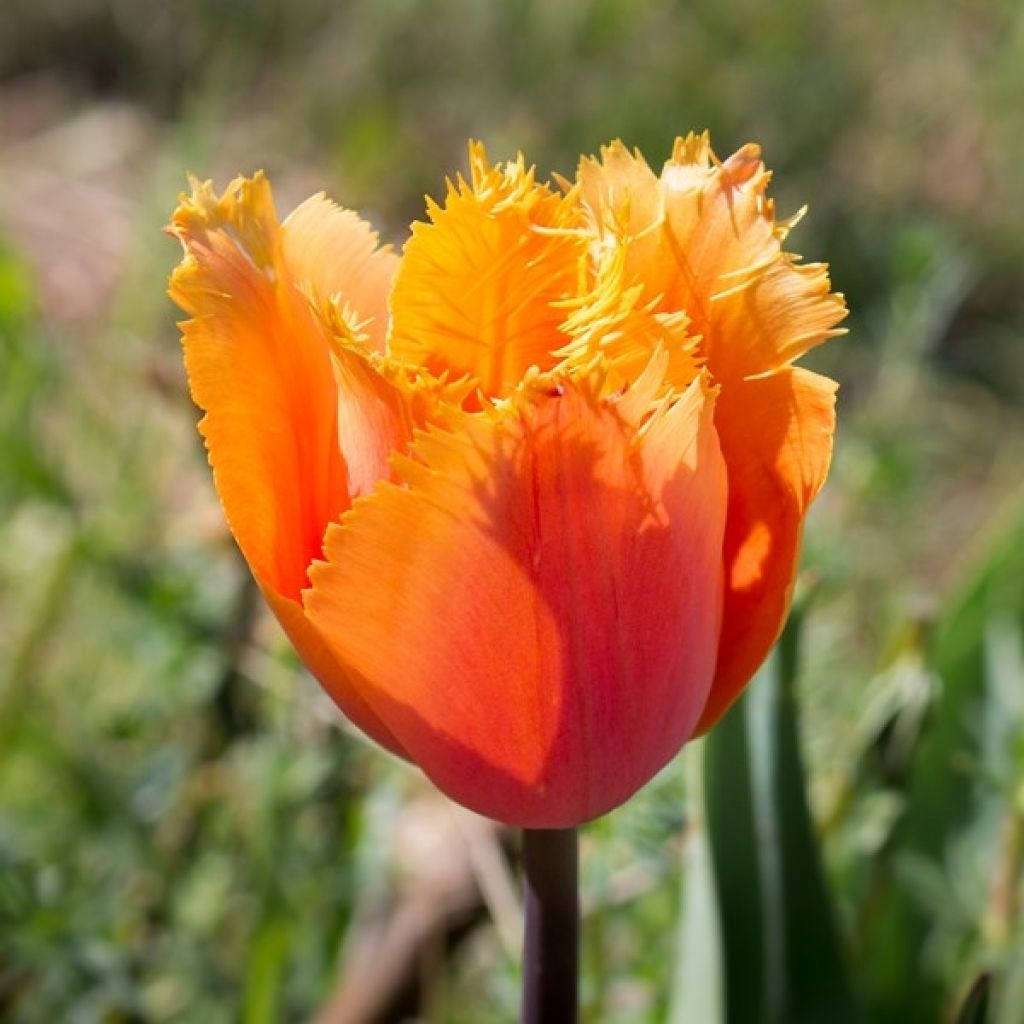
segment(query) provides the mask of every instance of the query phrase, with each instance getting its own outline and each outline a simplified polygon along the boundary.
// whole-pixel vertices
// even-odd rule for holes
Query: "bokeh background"
[[[304,671],[263,609],[222,522],[186,392],[166,278],[180,253],[161,232],[188,170],[217,181],[265,167],[282,213],[320,188],[368,216],[396,243],[464,158],[467,137],[483,138],[495,158],[524,150],[544,176],[619,136],[660,165],[677,133],[708,127],[720,156],[753,139],[763,144],[781,214],[811,205],[790,245],[810,259],[827,259],[852,311],[849,334],[806,360],[842,383],[834,473],[808,524],[795,684],[810,806],[850,989],[863,1020],[940,1022],[980,971],[995,971],[999,1024],[1024,1021],[1024,473],[1024,10],[1017,0],[775,0],[546,0],[0,0],[0,1019],[24,1022],[508,1021],[515,1017],[517,979],[514,841],[440,801],[418,777],[350,732]],[[722,959],[696,885],[703,879],[701,786],[686,784],[693,753],[673,764],[628,806],[583,831],[585,1016],[590,1022],[712,1021]],[[743,914],[765,911],[757,892],[737,892]]]

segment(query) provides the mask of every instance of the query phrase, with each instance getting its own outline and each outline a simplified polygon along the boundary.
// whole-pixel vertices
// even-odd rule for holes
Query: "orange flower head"
[[[492,165],[480,144],[470,144],[470,178],[456,178],[395,255],[359,217],[317,195],[279,222],[266,178],[237,179],[219,197],[209,183],[193,182],[167,229],[185,248],[169,292],[190,318],[182,326],[186,369],[228,524],[268,602],[309,668],[353,723],[391,751],[416,763],[448,795],[483,814],[524,827],[567,827],[594,818],[623,802],[733,702],[775,641],[788,609],[805,512],[824,481],[831,454],[835,384],[791,362],[836,331],[846,309],[821,265],[804,265],[781,247],[791,224],[776,221],[758,148],[750,145],[719,162],[704,135],[679,139],[660,176],[618,141],[580,163],[574,182],[541,183],[523,159]]]

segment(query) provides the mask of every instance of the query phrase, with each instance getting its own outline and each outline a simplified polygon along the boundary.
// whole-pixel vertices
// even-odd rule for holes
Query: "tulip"
[[[835,333],[846,310],[821,264],[802,264],[782,247],[794,220],[777,221],[758,148],[751,144],[719,162],[704,135],[679,139],[660,176],[619,142],[580,162],[574,181],[540,182],[522,159],[491,165],[481,145],[470,144],[470,177],[455,179],[395,255],[360,217],[316,195],[279,222],[266,177],[237,178],[222,195],[195,180],[167,229],[185,248],[169,292],[190,318],[182,326],[185,364],[219,494],[231,529],[268,603],[306,664],[352,722],[381,745],[416,764],[449,796],[480,813],[531,829],[568,829],[620,805],[731,705],[775,642],[789,607],[804,516],[828,473],[834,422],[834,383],[791,363]]]

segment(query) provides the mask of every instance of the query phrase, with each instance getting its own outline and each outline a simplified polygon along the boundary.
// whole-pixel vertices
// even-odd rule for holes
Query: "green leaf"
[[[723,1016],[721,947],[711,854],[704,811],[703,789],[704,757],[703,742],[697,742],[684,750],[684,760],[687,770],[687,803],[688,815],[683,854],[681,913],[679,917],[678,949],[672,1002],[668,1019],[671,1024],[722,1024]]]
[[[718,725],[705,743],[705,802],[711,853],[716,888],[725,982],[726,1020],[731,1024],[746,1020],[754,1024],[770,1019],[760,1013],[768,990],[765,976],[767,936],[762,904],[762,882],[751,778],[750,752],[747,734],[746,699],[742,697]]]
[[[860,1019],[847,979],[841,945],[815,839],[806,794],[804,770],[799,745],[797,700],[794,688],[800,620],[794,615],[778,646],[749,689],[709,737],[706,748],[705,781],[707,813],[718,898],[724,964],[726,1024],[795,1024],[827,1021],[838,1024]]]
[[[955,1024],[983,1024],[987,1021],[991,990],[991,975],[982,973],[976,980],[968,994],[963,1005],[955,1019]]]
[[[279,919],[271,919],[263,924],[255,936],[249,960],[245,989],[243,1020],[247,1024],[269,1024],[280,1019],[280,995],[290,944],[291,926]]]

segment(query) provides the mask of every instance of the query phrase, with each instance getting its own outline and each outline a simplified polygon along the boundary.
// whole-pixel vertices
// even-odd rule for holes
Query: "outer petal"
[[[549,381],[517,392],[512,406],[489,417],[462,417],[460,432],[422,434],[402,472],[409,486],[382,485],[328,532],[327,563],[314,566],[306,608],[334,655],[366,680],[365,696],[414,761],[451,797],[491,817],[530,827],[568,826],[590,819],[621,803],[662,766],[692,733],[705,701],[714,665],[719,627],[725,476],[703,380],[652,417],[638,437],[589,382]]]
[[[491,168],[481,146],[470,147],[472,182],[451,185],[443,207],[429,202],[430,223],[416,223],[405,246],[392,297],[392,329],[389,352],[407,362],[425,366],[436,375],[471,376],[489,396],[504,396],[517,385],[530,365],[549,370],[556,361],[552,354],[566,339],[557,331],[565,313],[555,304],[575,295],[585,240],[572,229],[579,225],[580,211],[576,196],[563,196],[536,182],[522,162]]]
[[[344,467],[337,442],[336,393],[327,343],[314,324],[305,299],[297,291],[282,255],[280,232],[268,182],[261,176],[236,180],[219,199],[208,185],[196,185],[194,195],[175,211],[170,231],[183,242],[187,255],[171,279],[170,294],[193,319],[183,325],[185,361],[193,398],[206,413],[201,423],[217,485],[232,531],[255,574],[282,595],[296,599],[306,583],[306,568],[320,553],[326,524],[348,505]]]
[[[393,750],[399,746],[352,689],[345,672],[326,652],[302,613],[299,600],[311,561],[321,555],[325,526],[349,505],[347,472],[338,441],[338,391],[333,377],[330,348],[306,298],[299,291],[285,254],[268,182],[261,176],[237,180],[218,198],[209,184],[195,184],[194,193],[175,213],[169,230],[185,246],[186,256],[170,281],[170,294],[193,319],[182,325],[186,367],[193,398],[206,414],[201,423],[218,490],[231,530],[270,604],[306,662],[357,725]]]
[[[728,470],[729,498],[725,542],[726,588],[720,649],[714,684],[700,723],[701,732],[711,727],[735,700],[777,639],[789,607],[798,558],[804,514],[825,480],[831,458],[836,384],[829,379],[795,367],[764,378],[735,383],[723,390],[717,404],[715,420]]]

